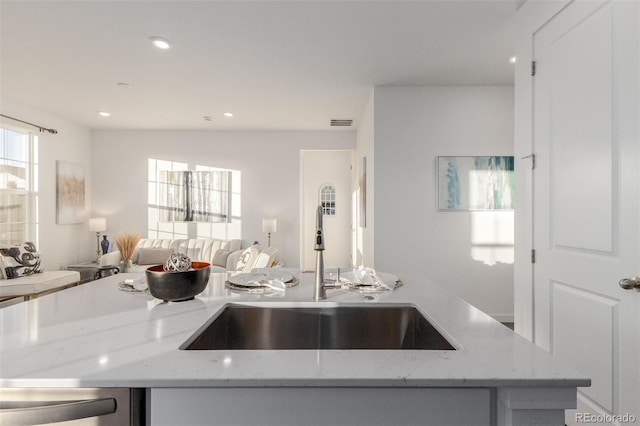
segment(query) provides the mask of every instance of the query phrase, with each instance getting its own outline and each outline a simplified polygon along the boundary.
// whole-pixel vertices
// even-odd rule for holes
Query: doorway
[[[315,256],[314,245],[316,221],[316,212],[319,205],[323,206],[323,221],[325,241],[324,263],[327,268],[344,267],[352,267],[352,244],[354,228],[352,217],[352,184],[354,151],[350,150],[302,150],[300,162],[301,168],[301,255],[300,263],[302,271],[313,271],[315,267]]]

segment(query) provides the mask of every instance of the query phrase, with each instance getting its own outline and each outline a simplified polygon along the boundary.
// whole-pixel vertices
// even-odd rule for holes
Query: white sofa
[[[134,272],[142,272],[151,265],[163,264],[171,253],[183,253],[193,261],[203,261],[211,264],[212,272],[222,272],[244,270],[255,267],[270,267],[278,265],[277,260],[278,250],[270,247],[265,249],[258,245],[245,249],[241,249],[242,241],[238,239],[226,240],[211,238],[207,239],[141,239],[133,256]],[[120,252],[117,251],[101,256],[100,265],[119,265],[121,260]],[[262,258],[259,253],[263,253]]]

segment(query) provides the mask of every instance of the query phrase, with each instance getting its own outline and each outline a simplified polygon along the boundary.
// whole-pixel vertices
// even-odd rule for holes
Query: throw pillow
[[[236,265],[236,271],[247,272],[251,272],[254,267],[255,262],[258,256],[261,251],[261,246],[256,244],[249,247],[242,252],[240,256]]]
[[[250,272],[254,269],[255,265],[255,263],[258,257],[262,250],[262,247],[259,245],[254,245],[252,246],[251,247],[251,254],[247,263],[244,267],[242,271],[245,272]]]
[[[251,247],[247,247],[249,248],[244,249],[240,255],[237,262],[236,267],[236,271],[242,271],[245,266],[249,260],[251,256]]]
[[[6,277],[4,269],[4,263],[2,259],[2,257],[0,254],[0,280],[6,279]]]
[[[268,247],[263,250],[257,257],[253,268],[269,268],[274,266],[277,261],[277,257],[279,250],[272,247]]]
[[[137,265],[150,265],[165,264],[167,260],[173,253],[173,249],[153,248],[138,248],[138,254]]]
[[[226,265],[228,257],[230,253],[229,251],[225,250],[217,250],[214,255],[212,261],[212,265],[221,267],[226,268]]]
[[[33,242],[25,242],[23,245],[10,247],[0,248],[0,257],[1,255],[5,279],[12,279],[24,276],[28,276],[33,274],[42,272],[40,268],[40,257]]]

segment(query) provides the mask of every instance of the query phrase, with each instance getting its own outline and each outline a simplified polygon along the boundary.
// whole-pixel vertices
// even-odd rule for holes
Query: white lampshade
[[[102,217],[97,217],[99,218],[90,218],[89,221],[89,227],[90,231],[95,232],[102,232],[106,231],[107,227],[106,218]]]
[[[263,219],[262,230],[266,233],[275,233],[277,229],[277,219]]]

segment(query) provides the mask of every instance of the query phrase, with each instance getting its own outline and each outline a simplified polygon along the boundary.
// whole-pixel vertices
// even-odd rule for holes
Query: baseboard
[[[593,415],[595,417],[601,416],[604,420],[609,413],[601,407],[580,392],[578,392],[577,401],[577,408],[573,409],[565,410],[565,422],[567,426],[580,426],[586,423],[584,420],[577,420],[577,415],[583,416],[587,414]],[[607,422],[589,421],[590,426],[613,426],[614,423]]]
[[[514,321],[514,315],[512,314],[490,314],[491,317],[498,321],[502,323],[506,322],[513,323]]]

